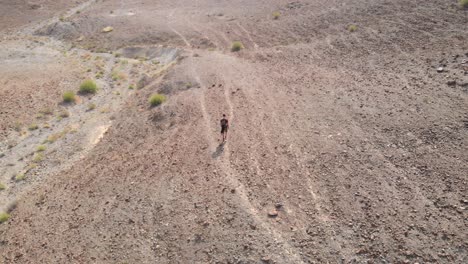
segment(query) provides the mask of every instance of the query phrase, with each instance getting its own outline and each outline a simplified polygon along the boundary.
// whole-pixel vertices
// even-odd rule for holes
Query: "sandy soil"
[[[10,212],[11,218],[0,226],[0,261],[4,263],[466,263],[468,259],[467,229],[468,123],[468,23],[466,12],[453,1],[285,1],[187,1],[108,1],[76,2],[73,7],[56,5],[35,24],[13,24],[0,43],[1,74],[0,102],[1,132],[0,181],[8,187],[0,193],[0,209]],[[60,96],[65,90],[76,89],[84,78],[96,78],[101,88],[96,96],[82,96],[75,105],[62,105]],[[231,121],[228,143],[220,144],[218,122],[224,112]],[[149,107],[148,98],[154,93],[166,94],[168,100],[159,107]],[[246,48],[237,53],[230,51],[233,41],[241,41]],[[34,152],[38,144],[48,145],[40,161]],[[45,107],[50,107],[53,115],[34,117]],[[39,123],[40,130],[26,131],[31,122]],[[17,172],[26,174],[25,181],[14,181]],[[58,140],[44,144],[44,139],[59,134]],[[70,117],[56,119],[64,109],[70,113]],[[112,33],[101,32],[107,26],[113,27]],[[96,104],[96,110],[89,110],[89,103]],[[272,18],[275,11],[281,12],[278,19]]]

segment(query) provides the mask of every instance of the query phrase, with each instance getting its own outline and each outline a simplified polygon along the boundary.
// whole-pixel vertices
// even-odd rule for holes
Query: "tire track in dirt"
[[[73,8],[72,8],[68,11],[62,16],[60,17],[56,16],[33,25],[26,25],[22,30],[21,28],[18,32],[21,34],[26,35],[30,35],[34,34],[34,32],[44,27],[50,26],[51,25],[60,21],[60,18],[65,19],[66,19],[74,15],[79,11],[82,11],[87,8],[93,4],[97,2],[97,0],[89,0]]]
[[[231,167],[230,160],[230,154],[229,147],[225,146],[225,159],[219,161],[219,166],[225,173],[226,179],[231,186],[235,187],[237,196],[239,196],[241,205],[253,218],[257,224],[258,224],[265,230],[274,237],[275,241],[279,241],[283,245],[283,249],[287,258],[294,263],[304,263],[296,249],[291,246],[276,230],[260,217],[260,213],[251,203],[244,185],[238,180],[238,176],[234,169]],[[211,118],[206,109],[205,91],[202,91],[200,97],[200,102],[203,115],[207,128],[207,134],[211,135],[210,130]],[[226,102],[228,106],[231,123],[235,120],[234,109],[231,101],[229,97],[229,89],[225,88],[224,93]],[[208,136],[209,144],[211,149],[216,149],[216,141],[212,136]],[[198,74],[195,77],[200,84],[202,89],[206,90],[206,86],[202,82]]]
[[[327,239],[326,243],[338,252],[344,252],[340,245],[336,240],[332,239],[337,237],[330,222],[330,218],[326,212],[321,208],[324,203],[319,195],[317,194],[315,185],[312,181],[310,172],[302,165],[308,163],[300,149],[291,144],[289,147],[296,157],[294,161],[297,165],[299,174],[305,176],[305,188],[309,193],[313,200],[314,207],[317,213],[316,217],[318,221],[328,234],[329,239]],[[268,100],[263,101],[268,103],[262,105],[262,109],[269,114],[273,123],[281,123],[281,121],[274,110],[276,105],[270,104]],[[266,85],[258,82],[262,80],[246,80],[242,79],[236,81],[241,87],[249,85],[259,87]],[[245,89],[247,97],[246,99],[250,104],[254,105],[254,102],[258,102],[258,100],[254,100],[255,96],[262,96],[258,94],[254,95],[254,90]],[[266,135],[264,127],[262,133],[262,141],[267,143],[266,145],[270,147],[270,151],[273,153],[272,143]],[[282,131],[283,138],[287,138],[291,136]],[[255,86],[251,83],[256,83]],[[276,100],[271,101],[276,103]],[[300,228],[306,228],[305,226]]]
[[[290,245],[276,230],[260,217],[260,213],[258,211],[252,204],[249,199],[245,186],[238,180],[238,176],[232,168],[230,164],[230,152],[228,147],[226,146],[225,159],[218,162],[220,168],[225,172],[226,178],[230,185],[236,188],[242,206],[255,221],[259,225],[270,234],[274,236],[275,240],[281,242],[287,258],[295,263],[304,263],[297,250]],[[186,37],[179,32],[168,23],[169,28],[183,40],[186,45],[191,56],[189,64],[196,82],[201,86],[201,89],[199,95],[200,106],[207,131],[207,140],[211,149],[216,149],[216,141],[211,134],[211,117],[208,113],[206,106],[205,94],[207,86],[204,85],[194,65],[193,58],[195,53],[190,43],[186,38]],[[226,103],[228,106],[231,123],[235,120],[234,109],[232,102],[229,95],[230,90],[224,86],[224,95]],[[171,12],[168,17],[169,18],[173,17],[173,12]]]
[[[253,39],[249,31],[244,27],[237,21],[236,20],[236,25],[244,32],[245,32],[247,37],[249,40],[253,45],[255,50],[256,50],[260,47],[259,46]]]

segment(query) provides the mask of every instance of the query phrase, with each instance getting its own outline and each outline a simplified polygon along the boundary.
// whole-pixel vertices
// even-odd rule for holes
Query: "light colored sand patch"
[[[97,143],[99,143],[102,138],[109,128],[111,124],[110,122],[107,124],[101,125],[96,127],[93,131],[91,131],[88,138],[89,140],[90,147],[94,147]]]

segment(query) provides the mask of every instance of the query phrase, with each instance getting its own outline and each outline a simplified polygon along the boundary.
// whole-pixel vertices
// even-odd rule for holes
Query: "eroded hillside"
[[[467,263],[467,248],[468,80],[468,30],[466,12],[456,1],[369,1],[361,0],[339,1],[212,1],[118,1],[42,1],[4,5],[0,46],[0,133],[0,210],[9,214],[0,225],[1,263]],[[228,142],[220,145],[219,120],[226,113],[231,123]],[[80,85],[89,78],[99,87],[95,94],[79,92]],[[166,102],[152,107],[148,101],[154,94],[164,94]],[[76,95],[72,102],[64,102],[63,94],[68,91]],[[234,42],[242,43],[240,51],[231,51]]]

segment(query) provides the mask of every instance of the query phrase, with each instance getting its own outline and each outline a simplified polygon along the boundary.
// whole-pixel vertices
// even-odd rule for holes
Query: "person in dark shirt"
[[[223,118],[220,120],[221,128],[222,139],[222,143],[225,143],[227,140],[227,134],[229,127],[229,123],[228,119],[227,119],[225,114],[223,114]]]

